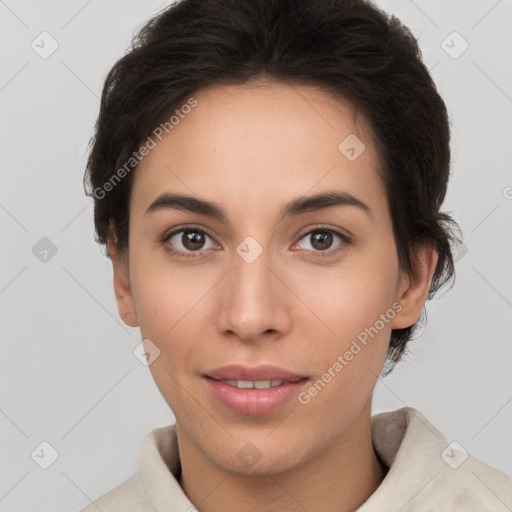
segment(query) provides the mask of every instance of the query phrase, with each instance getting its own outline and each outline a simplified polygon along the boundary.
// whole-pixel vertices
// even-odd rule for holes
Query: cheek
[[[321,393],[323,398],[315,401],[317,408],[322,404],[338,408],[342,405],[347,407],[365,402],[374,386],[386,358],[391,332],[391,322],[396,313],[394,292],[398,275],[394,269],[395,263],[392,258],[385,260],[369,252],[358,254],[357,262],[343,264],[327,273],[324,268],[309,276],[295,281],[299,295],[314,313],[297,322],[307,323],[300,328],[309,338],[316,340],[316,350],[308,349],[315,368],[319,370],[317,377],[322,381],[312,391],[313,395],[323,389],[323,383],[330,389]]]
[[[158,261],[149,254],[142,255],[133,257],[132,274],[132,291],[141,335],[143,339],[150,339],[160,350],[159,356],[150,366],[151,373],[162,393],[167,397],[179,397],[184,389],[180,384],[184,382],[187,374],[193,366],[198,353],[202,346],[201,341],[209,336],[204,330],[205,322],[201,323],[201,319],[209,318],[212,298],[212,291],[219,278],[211,272],[208,273],[196,266],[178,268],[164,261]]]
[[[333,276],[324,282],[321,288],[308,297],[315,305],[324,327],[320,327],[321,336],[316,336],[318,343],[310,358],[318,372],[310,386],[301,397],[300,403],[310,406],[305,409],[310,417],[323,417],[323,411],[328,410],[335,415],[349,416],[356,413],[369,399],[382,368],[388,351],[391,329],[391,321],[394,316],[392,288],[389,278],[381,274],[378,279],[370,273],[352,268],[342,275]],[[309,333],[314,332],[312,323],[309,327]]]
[[[142,252],[135,254],[131,268],[133,298],[142,335],[162,340],[170,339],[176,335],[177,330],[183,330],[182,325],[190,324],[190,319],[199,314],[207,296],[218,278],[210,272],[197,266],[181,267],[176,264],[171,264],[160,250],[157,258],[152,254]]]
[[[149,339],[158,347],[159,355],[150,365],[149,369],[156,384],[167,403],[176,415],[180,415],[183,407],[190,403],[190,392],[187,392],[190,374],[202,344],[197,342],[206,336],[200,332],[199,318],[203,318],[207,315],[205,296],[211,287],[201,279],[192,277],[185,273],[152,267],[152,269],[140,273],[140,278],[133,281],[134,297],[142,339]]]
[[[361,255],[359,263],[351,268],[351,272],[340,285],[342,289],[341,296],[340,308],[343,313],[343,318],[347,324],[353,326],[358,332],[351,331],[351,336],[356,336],[361,332],[377,324],[378,329],[389,333],[391,329],[387,318],[394,315],[393,305],[396,301],[396,288],[399,277],[398,266],[393,247],[390,243],[388,248],[380,251],[376,248]],[[380,320],[385,314],[384,327]]]
[[[343,264],[336,268],[320,268],[298,273],[296,268],[287,276],[287,281],[298,297],[307,308],[303,310],[308,314],[301,322],[308,321],[311,328],[315,327],[320,335],[327,340],[334,337],[338,342],[338,348],[365,329],[374,325],[377,320],[391,308],[394,302],[397,275],[392,265],[386,265],[373,258],[365,258],[362,254],[356,264]]]

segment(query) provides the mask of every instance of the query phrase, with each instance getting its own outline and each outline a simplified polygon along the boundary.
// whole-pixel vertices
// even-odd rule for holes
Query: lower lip
[[[209,377],[204,378],[211,392],[219,402],[231,410],[240,414],[255,415],[270,413],[278,409],[283,406],[299,393],[300,389],[303,388],[308,379],[307,378],[293,383],[283,383],[282,385],[265,389],[241,389],[216,380]]]

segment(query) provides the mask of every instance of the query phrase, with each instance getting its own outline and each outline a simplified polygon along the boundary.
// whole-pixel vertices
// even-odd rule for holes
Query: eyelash
[[[325,232],[330,233],[336,236],[341,240],[342,244],[336,248],[323,251],[307,251],[314,255],[314,257],[326,257],[331,256],[346,249],[352,242],[351,238],[344,234],[332,228],[325,226],[319,226],[303,234],[299,239],[299,241],[307,236],[317,232]],[[186,225],[176,229],[167,234],[162,238],[161,243],[164,244],[168,242],[175,234],[182,232],[191,231],[203,234],[213,239],[206,231],[193,225]],[[166,250],[177,257],[186,258],[192,258],[199,257],[203,251],[194,251],[185,254],[179,251],[166,246]]]

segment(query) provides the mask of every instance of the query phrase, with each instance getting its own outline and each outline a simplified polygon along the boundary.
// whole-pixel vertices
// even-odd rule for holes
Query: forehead
[[[365,189],[366,202],[382,199],[383,190],[378,174],[379,159],[375,149],[371,127],[364,116],[351,104],[313,86],[279,83],[265,83],[249,85],[217,85],[199,90],[192,95],[196,103],[194,107],[181,110],[178,104],[174,125],[141,162],[135,174],[133,198],[141,207],[148,206],[159,193],[170,190],[212,198],[219,202],[233,203],[233,197],[239,197],[242,204],[250,201],[252,208],[265,209],[275,200],[281,202],[283,194],[293,197],[315,191],[338,188],[351,193],[361,192]]]

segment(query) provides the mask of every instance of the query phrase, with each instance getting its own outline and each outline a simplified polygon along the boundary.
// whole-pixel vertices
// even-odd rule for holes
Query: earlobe
[[[108,250],[113,268],[113,281],[116,300],[120,317],[129,327],[137,327],[138,323],[135,310],[130,281],[129,276],[129,272],[127,256],[120,254],[116,243],[110,234],[107,239]]]
[[[433,276],[436,268],[438,258],[438,254],[434,247],[428,245],[424,245],[417,250],[412,261],[413,273],[403,279],[407,284],[399,289],[398,301],[403,308],[396,314],[391,324],[393,329],[401,329],[409,327],[418,321],[425,303]]]

